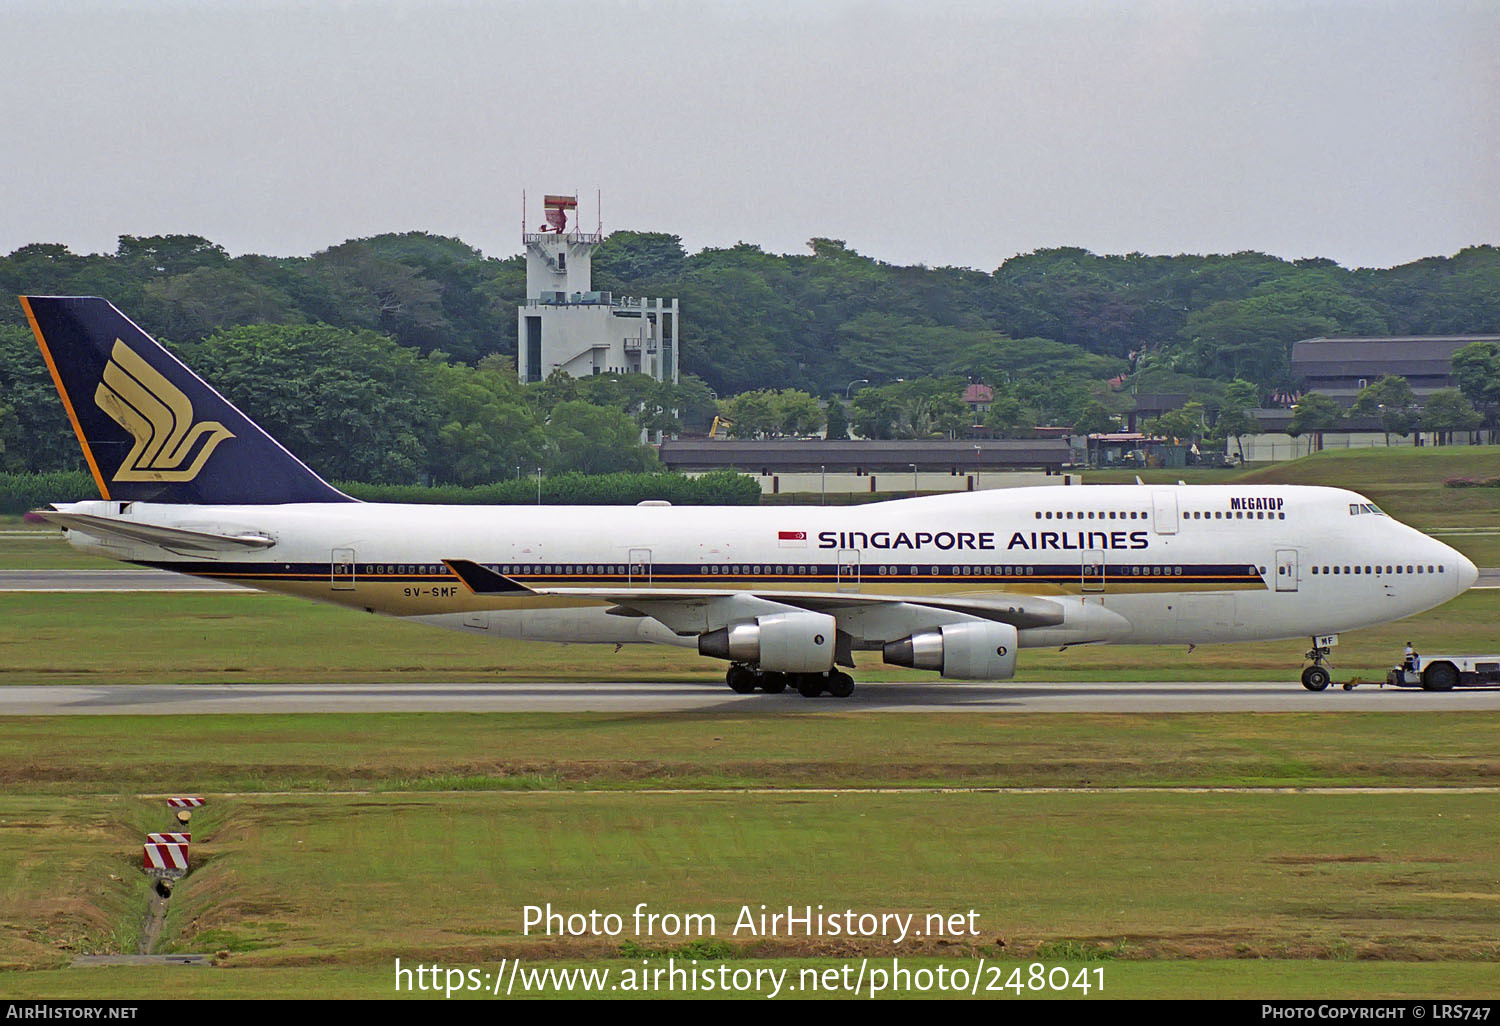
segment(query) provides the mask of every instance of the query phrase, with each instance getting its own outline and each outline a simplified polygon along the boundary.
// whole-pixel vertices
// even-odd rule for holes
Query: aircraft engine
[[[883,646],[883,661],[894,665],[939,671],[944,677],[977,680],[1004,680],[1014,676],[1018,644],[1018,630],[1012,625],[986,621],[944,625],[932,630],[919,632]]]
[[[703,634],[697,639],[700,654],[755,665],[766,671],[790,673],[823,673],[832,669],[835,656],[836,622],[833,616],[818,612],[798,611],[766,615]]]

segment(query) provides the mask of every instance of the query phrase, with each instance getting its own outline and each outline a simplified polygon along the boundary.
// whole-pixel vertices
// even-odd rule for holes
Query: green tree
[[[811,436],[823,428],[826,418],[816,399],[808,393],[797,389],[784,389],[777,392],[773,404],[779,433],[786,436],[799,437]]]
[[[9,472],[17,472],[24,469],[21,462],[19,421],[13,408],[4,402],[0,402],[0,469]]]
[[[997,392],[984,419],[984,424],[996,437],[1007,438],[1023,437],[1029,434],[1038,422],[1038,412],[1015,395]]]
[[[720,402],[721,415],[733,423],[732,434],[739,438],[754,438],[788,436],[805,436],[817,432],[824,424],[824,416],[814,397],[805,392],[793,389],[767,390],[748,392]]]
[[[963,381],[955,378],[923,378],[862,389],[853,399],[854,414],[852,421],[857,432],[866,438],[906,439],[956,437],[970,425],[971,413],[961,397]]]
[[[1119,418],[1097,401],[1092,401],[1081,407],[1071,419],[1072,429],[1075,434],[1086,435],[1111,433],[1117,431],[1120,425]]]
[[[0,401],[10,408],[3,467],[11,471],[39,472],[82,469],[84,465],[80,448],[33,334],[29,328],[0,325]]]
[[[159,336],[179,341],[200,340],[216,329],[246,324],[275,324],[300,322],[306,320],[291,298],[274,287],[257,282],[238,267],[227,265],[199,267],[185,273],[157,278],[145,283],[139,317]]]
[[[545,427],[547,457],[545,465],[551,474],[572,471],[590,474],[649,470],[659,468],[659,460],[653,450],[640,444],[638,427],[632,418],[621,411],[578,401],[564,401],[555,406]]]
[[[720,401],[720,415],[732,423],[731,435],[739,439],[768,437],[776,432],[779,424],[775,403],[775,393],[770,390],[757,390]]]
[[[335,295],[346,326],[379,330],[406,346],[428,352],[445,344],[441,285],[425,276],[421,270],[384,254],[378,240],[362,239],[346,242],[314,255],[310,263],[311,272]]]
[[[1224,385],[1224,405],[1246,410],[1259,406],[1261,398],[1261,391],[1257,385],[1252,382],[1237,378]]]
[[[1181,408],[1164,413],[1160,416],[1149,421],[1144,425],[1147,433],[1182,440],[1196,439],[1202,437],[1206,430],[1206,410],[1204,404],[1196,400],[1189,400]]]
[[[1416,399],[1406,378],[1395,375],[1386,375],[1376,382],[1360,390],[1349,412],[1351,416],[1374,417],[1378,419],[1385,434],[1385,440],[1388,447],[1390,435],[1394,433],[1403,437],[1415,429],[1420,420],[1416,405]]]
[[[423,473],[438,416],[421,360],[412,351],[375,332],[346,330],[325,325],[254,325],[225,329],[196,344],[180,346],[186,362],[286,447],[326,478],[381,483],[414,483]]]
[[[1477,341],[1461,348],[1453,355],[1451,364],[1461,392],[1481,414],[1490,432],[1490,441],[1494,440],[1500,404],[1500,345],[1487,341]]]
[[[1245,462],[1242,440],[1243,435],[1252,433],[1255,429],[1254,423],[1247,411],[1240,406],[1227,404],[1221,406],[1215,419],[1210,439],[1220,443],[1230,438],[1234,439],[1241,463]]]
[[[656,280],[663,280],[682,273],[686,259],[680,236],[661,232],[645,232],[618,230],[609,234],[592,256],[592,266],[596,287],[607,290],[625,289]]]
[[[826,411],[826,437],[831,440],[846,440],[849,436],[849,421],[843,404],[836,396],[828,400]]]
[[[1436,433],[1438,445],[1451,443],[1454,431],[1472,432],[1483,424],[1483,417],[1459,390],[1450,388],[1437,391],[1428,396],[1421,415],[1421,428]]]
[[[1341,418],[1342,412],[1336,402],[1330,398],[1315,392],[1304,394],[1294,408],[1293,416],[1286,431],[1294,439],[1305,433],[1312,435],[1315,450],[1322,450],[1323,433],[1337,424]]]
[[[517,467],[534,466],[536,454],[544,449],[545,439],[537,414],[524,398],[523,387],[507,369],[490,364],[478,368],[428,361],[426,368],[433,409],[437,411],[436,445],[432,446],[426,468],[433,482],[473,486],[514,477]]]
[[[148,274],[171,276],[190,272],[198,268],[221,267],[229,261],[228,255],[222,247],[199,235],[170,235],[141,236],[119,235],[115,256],[121,261],[138,265]]]
[[[1290,382],[1290,346],[1299,339],[1334,333],[1338,326],[1332,319],[1303,313],[1275,312],[1251,300],[1218,302],[1207,309],[1190,314],[1183,330],[1184,339],[1183,352],[1191,366],[1203,374],[1222,379],[1246,379],[1264,387],[1284,386]]]

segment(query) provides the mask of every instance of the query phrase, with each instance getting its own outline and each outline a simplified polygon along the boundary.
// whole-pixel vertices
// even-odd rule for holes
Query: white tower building
[[[539,382],[559,370],[576,377],[605,373],[644,372],[659,381],[679,382],[678,300],[632,298],[591,290],[591,251],[604,239],[601,232],[588,233],[566,225],[569,211],[576,217],[577,199],[573,196],[546,195],[544,202],[547,223],[536,233],[522,232],[527,262],[526,302],[518,311],[518,374],[521,382]]]

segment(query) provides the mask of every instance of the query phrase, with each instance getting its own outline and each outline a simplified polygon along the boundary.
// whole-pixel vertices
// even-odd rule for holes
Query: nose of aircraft
[[[1467,590],[1477,582],[1479,573],[1475,563],[1459,554],[1457,562],[1458,581],[1461,591]]]

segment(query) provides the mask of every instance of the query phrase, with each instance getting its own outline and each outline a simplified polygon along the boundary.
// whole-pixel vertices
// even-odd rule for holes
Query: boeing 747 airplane
[[[488,507],[363,503],[329,485],[114,307],[100,298],[21,297],[25,310],[102,497],[39,510],[80,549],[131,563],[230,582],[485,635],[573,643],[656,643],[686,646],[728,662],[726,681],[735,690],[849,696],[856,657],[934,671],[949,679],[1001,680],[1013,677],[1020,648],[1093,644],[1184,644],[1312,637],[1302,683],[1312,691],[1328,687],[1328,651],[1338,632],[1389,622],[1440,605],[1476,583],[1476,566],[1457,551],[1391,518],[1358,493],[1328,487],[1126,485],[1020,488],[897,500],[856,507]]]

